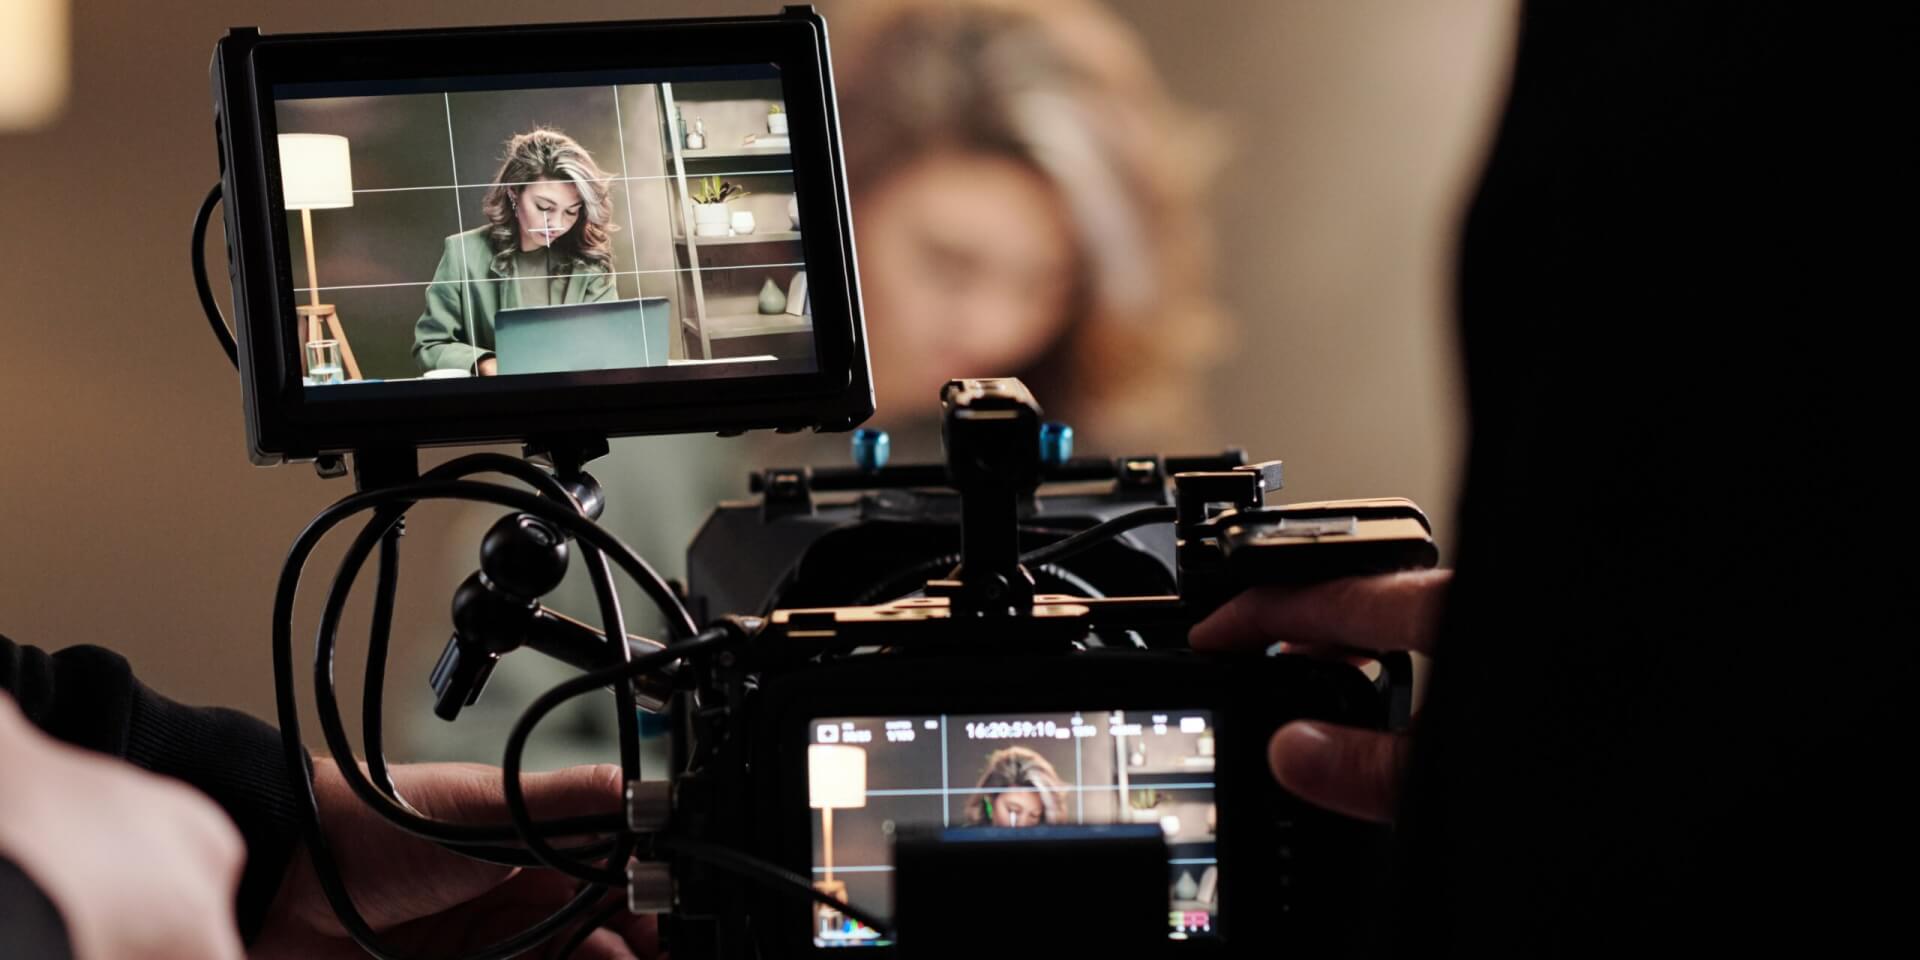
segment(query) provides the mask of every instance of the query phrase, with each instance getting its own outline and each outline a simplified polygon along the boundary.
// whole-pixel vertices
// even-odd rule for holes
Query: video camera
[[[333,693],[332,665],[341,615],[358,573],[379,552],[359,768],[340,765],[355,794],[398,827],[479,860],[560,870],[583,881],[566,909],[482,954],[512,957],[573,928],[575,945],[616,909],[660,914],[665,945],[678,957],[797,957],[842,948],[904,958],[1105,949],[1136,958],[1336,953],[1355,944],[1381,871],[1382,830],[1309,807],[1277,787],[1264,748],[1274,729],[1298,717],[1387,730],[1405,723],[1413,679],[1406,654],[1376,656],[1373,675],[1340,658],[1203,655],[1185,648],[1188,627],[1244,588],[1432,566],[1437,556],[1425,516],[1407,500],[1266,505],[1282,469],[1244,456],[1082,458],[1018,380],[953,380],[941,390],[945,464],[889,465],[883,433],[858,431],[853,466],[765,470],[754,478],[755,500],[719,506],[691,547],[686,584],[670,584],[600,524],[599,483],[583,469],[614,437],[659,432],[852,429],[873,412],[824,22],[807,7],[773,17],[284,37],[235,30],[214,55],[216,113],[250,451],[257,462],[314,459],[336,474],[350,455],[358,490],[322,512],[297,538],[278,584],[273,633],[277,701],[288,761],[305,791],[305,838],[323,888],[346,930],[374,956],[394,956],[354,908],[317,819],[295,697],[292,608],[307,559],[334,527],[365,514],[322,608],[312,678],[322,732],[336,756],[355,754]],[[391,780],[381,745],[382,695],[404,513],[441,498],[487,502],[509,510],[482,538],[479,569],[455,592],[451,636],[431,678],[439,716],[455,721],[506,654],[529,646],[584,671],[535,699],[509,735],[502,764],[510,824],[450,824],[418,815]],[[531,732],[559,703],[612,688],[628,802],[619,814],[535,821],[518,777]],[[699,207],[726,203],[736,179],[792,209],[793,231],[718,230]],[[593,581],[602,623],[596,628],[543,606],[577,553]],[[610,566],[618,565],[668,617],[667,638],[629,636]],[[671,718],[671,777],[645,781],[639,765],[640,712]],[[472,453],[420,473],[421,445],[520,440],[527,457]],[[804,301],[749,325],[739,322],[746,297],[784,284]],[[491,183],[462,172],[489,150],[499,163]],[[526,50],[567,50],[567,63],[527,62]],[[567,109],[578,120],[560,129],[531,117]],[[427,131],[449,162],[422,159]],[[470,480],[501,473],[522,486]]]

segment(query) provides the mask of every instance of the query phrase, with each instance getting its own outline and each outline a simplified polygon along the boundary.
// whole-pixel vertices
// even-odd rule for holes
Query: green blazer
[[[494,318],[500,310],[521,306],[517,282],[497,263],[486,234],[490,227],[484,226],[448,237],[432,282],[426,287],[426,309],[417,322],[412,353],[420,369],[471,369],[482,359],[495,354]],[[617,299],[614,277],[605,267],[583,267],[576,261],[556,268],[548,290],[551,304],[594,302]]]

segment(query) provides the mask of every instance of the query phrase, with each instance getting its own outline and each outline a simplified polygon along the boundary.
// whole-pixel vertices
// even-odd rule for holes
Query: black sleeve
[[[1529,3],[1524,14],[1510,102],[1463,236],[1459,302],[1470,424],[1457,563],[1401,810],[1400,953],[1410,956],[1864,954],[1908,908],[1915,819],[1911,808],[1913,599],[1913,368],[1909,336],[1913,246],[1888,242],[1871,225],[1914,224],[1914,150],[1886,119],[1911,106],[1894,8],[1749,3]]]
[[[0,941],[6,944],[10,956],[29,957],[39,960],[72,960],[71,946],[63,920],[55,906],[40,888],[12,861],[0,855]]]
[[[247,714],[224,708],[195,708],[176,703],[137,682],[123,657],[98,646],[75,646],[52,654],[0,637],[0,688],[12,693],[31,722],[54,737],[77,746],[120,757],[144,769],[187,782],[208,795],[232,818],[244,838],[248,857],[235,905],[241,933],[250,942],[256,935],[298,840],[297,802],[276,729]]]

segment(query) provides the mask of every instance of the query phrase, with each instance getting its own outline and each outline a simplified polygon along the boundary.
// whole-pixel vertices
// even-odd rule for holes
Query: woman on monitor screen
[[[1038,753],[1025,747],[1006,747],[990,754],[975,793],[966,807],[967,826],[1028,827],[1061,822],[1065,785],[1051,763]]]
[[[461,370],[486,377],[498,373],[494,347],[494,317],[502,309],[611,300],[616,298],[610,237],[613,228],[607,177],[580,144],[557,130],[539,128],[510,138],[502,164],[481,204],[487,223],[448,238],[433,281],[426,289],[426,309],[417,322],[412,354],[422,371]]]

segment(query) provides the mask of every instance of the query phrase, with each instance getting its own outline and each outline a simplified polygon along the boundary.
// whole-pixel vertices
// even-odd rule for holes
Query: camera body
[[[1385,832],[1305,805],[1276,786],[1264,757],[1272,732],[1295,718],[1386,730],[1405,724],[1412,678],[1406,655],[1384,659],[1374,679],[1345,662],[1304,656],[1206,655],[1184,648],[1187,628],[1249,583],[1298,583],[1432,565],[1437,558],[1423,515],[1408,501],[1376,500],[1264,507],[1280,480],[1278,463],[1247,465],[1236,451],[1209,457],[1030,462],[1039,445],[1039,407],[1016,381],[954,381],[944,390],[947,466],[765,472],[760,503],[723,505],[690,551],[690,593],[709,610],[767,611],[749,646],[698,670],[679,713],[675,829],[810,872],[818,883],[885,915],[914,888],[923,902],[952,904],[921,922],[948,921],[937,937],[900,925],[902,956],[924,955],[929,939],[962,956],[952,922],[978,916],[981,930],[995,929],[965,873],[937,857],[909,865],[898,844],[912,831],[1013,825],[979,821],[997,795],[980,774],[1009,753],[1071,770],[1050,813],[1076,825],[1158,824],[1165,836],[1167,924],[1159,937],[1124,943],[1129,956],[1254,956],[1277,948],[1332,955],[1358,946],[1362,904],[1375,903]],[[888,955],[896,945],[819,907],[775,900],[686,862],[672,930],[702,956],[796,956],[853,946]],[[1158,508],[1179,522],[1129,545],[1113,538],[1061,559],[1044,579],[1094,587],[1076,594],[1018,591],[1028,572],[1018,558],[1138,510]],[[823,748],[862,768],[859,805],[837,808],[813,780],[839,775],[813,758]],[[1066,883],[1098,887],[1097,860],[1083,847],[1081,874],[1066,849],[1050,856]],[[832,607],[789,607],[794,598],[831,597],[864,584],[886,602]],[[830,505],[811,501],[815,487],[869,487]],[[1016,537],[976,535],[977,509]],[[1040,494],[1047,476],[1074,480],[1072,493]],[[1078,926],[1069,940],[1084,946],[1096,935]],[[1131,593],[1125,588],[1158,583],[1172,589]],[[756,559],[732,568],[725,557]]]

